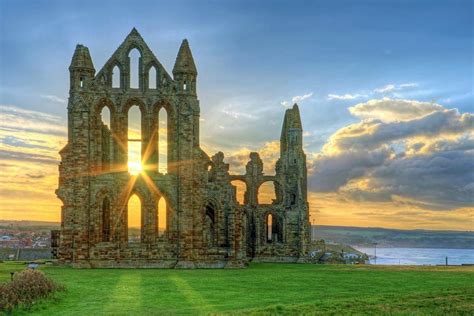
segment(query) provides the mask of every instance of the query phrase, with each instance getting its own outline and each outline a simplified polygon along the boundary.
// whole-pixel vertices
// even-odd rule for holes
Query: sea
[[[397,248],[365,247],[357,247],[353,247],[362,252],[366,253],[369,257],[370,264],[385,265],[445,265],[447,260],[448,265],[474,264],[474,249],[449,249],[427,248]]]

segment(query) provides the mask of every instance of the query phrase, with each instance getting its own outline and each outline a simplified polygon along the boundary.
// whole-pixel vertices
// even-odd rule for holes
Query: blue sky
[[[3,1],[1,8],[1,102],[65,115],[65,108],[56,104],[46,104],[40,95],[54,95],[67,98],[68,77],[67,68],[76,43],[82,43],[90,48],[97,71],[133,27],[137,28],[166,68],[170,71],[182,37],[189,39],[199,69],[199,93],[204,114],[224,99],[247,98],[269,105],[300,95],[312,92],[314,104],[308,105],[306,126],[311,126],[314,120],[324,127],[328,124],[319,118],[318,112],[333,111],[339,115],[344,111],[345,102],[327,102],[327,94],[361,94],[389,84],[418,83],[419,89],[410,92],[419,100],[450,101],[448,105],[467,111],[473,100],[472,46],[473,42],[472,1],[357,1],[282,1],[21,1]]]
[[[52,115],[59,125],[66,126],[66,111],[69,82],[68,67],[76,44],[81,43],[89,47],[97,72],[134,26],[170,73],[182,38],[188,38],[198,69],[198,93],[201,104],[201,136],[203,145],[210,155],[220,149],[235,162],[239,152],[262,149],[270,151],[271,143],[278,140],[285,108],[297,100],[301,110],[308,158],[314,157],[314,170],[319,170],[318,154],[330,153],[345,127],[360,123],[364,119],[385,119],[384,124],[394,123],[369,109],[374,103],[395,117],[402,117],[393,111],[394,106],[409,106],[418,112],[420,101],[426,110],[433,103],[441,105],[443,111],[458,109],[456,118],[460,120],[463,114],[473,112],[473,1],[432,1],[193,1],[47,1],[1,0],[0,5],[0,104]],[[421,138],[410,134],[407,139],[398,139],[391,146],[399,154]],[[342,177],[346,186],[354,179],[352,171]],[[404,101],[387,105],[383,98]],[[472,189],[470,177],[461,186]],[[317,182],[313,188],[322,188]],[[365,176],[376,172],[371,169]]]

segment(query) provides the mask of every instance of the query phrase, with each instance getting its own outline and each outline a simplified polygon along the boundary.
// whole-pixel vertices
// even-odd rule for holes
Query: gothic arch
[[[155,60],[151,60],[153,61],[148,62],[144,68],[144,84],[145,90],[155,90],[160,88],[160,80],[161,70],[159,65]],[[150,72],[153,67],[155,70],[155,86],[151,88],[150,87]]]
[[[137,106],[139,107],[142,114],[144,117],[148,113],[146,104],[145,104],[141,98],[132,97],[132,98],[127,99],[123,104],[122,109],[124,114],[128,117],[128,112],[131,107],[136,105]]]
[[[107,72],[108,81],[108,85],[110,88],[119,89],[123,89],[124,67],[123,65],[119,60],[115,59],[111,61],[110,60]],[[113,82],[113,70],[117,67],[119,71],[119,85],[118,87],[114,87]]]
[[[219,223],[218,216],[219,218],[218,209],[216,206],[216,203],[211,199],[207,200],[202,209],[202,213],[203,241],[207,248],[211,248],[217,246],[218,242],[218,227]]]
[[[143,58],[144,56],[144,49],[139,43],[135,42],[130,42],[125,52],[124,57],[125,55],[128,59],[128,55],[129,56],[131,51],[135,49],[140,53],[140,57]]]
[[[277,212],[271,210],[264,213],[263,216],[262,222],[264,225],[263,229],[264,233],[264,238],[266,243],[284,243],[284,231],[283,233],[284,225],[284,218]],[[271,222],[268,221],[271,219]]]
[[[98,227],[96,227],[98,241],[107,242],[112,240],[113,228],[114,224],[113,219],[114,219],[113,208],[113,197],[108,188],[103,188],[99,190],[95,196],[95,204],[97,223],[99,223]]]
[[[108,107],[110,111],[111,117],[111,122],[112,122],[114,117],[115,117],[117,109],[113,101],[106,97],[102,97],[96,102],[93,111],[94,115],[97,117],[99,116],[101,112],[104,107]]]

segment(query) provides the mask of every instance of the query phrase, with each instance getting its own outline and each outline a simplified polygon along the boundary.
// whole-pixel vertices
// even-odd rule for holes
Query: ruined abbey
[[[291,262],[306,262],[309,243],[309,214],[307,198],[307,180],[306,159],[302,143],[302,127],[298,106],[287,109],[284,115],[280,141],[280,157],[276,164],[274,176],[263,174],[263,163],[258,153],[251,153],[244,174],[230,174],[222,152],[211,157],[200,148],[200,105],[197,95],[197,69],[187,40],[182,41],[171,77],[134,28],[100,71],[96,72],[88,48],[77,44],[70,66],[70,91],[68,107],[68,144],[60,151],[59,186],[56,192],[63,205],[61,211],[61,231],[56,235],[57,255],[61,262],[77,267],[134,267],[201,268],[243,267],[250,261]],[[129,199],[137,197],[140,206],[138,234],[133,238],[130,234]],[[166,162],[162,161],[159,121],[160,110],[166,112]],[[266,182],[273,184],[275,198],[270,202],[259,201],[259,189]],[[129,113],[133,107],[139,111],[140,128],[132,135],[129,130]],[[136,74],[138,78],[136,87],[131,84],[132,73],[130,54],[132,50],[139,53]],[[131,172],[130,151],[132,147],[138,148],[140,171],[136,173]],[[236,180],[246,187],[243,200],[237,200]],[[110,114],[110,120],[106,125],[101,114],[106,107]],[[160,201],[166,202],[165,212],[159,211]]]

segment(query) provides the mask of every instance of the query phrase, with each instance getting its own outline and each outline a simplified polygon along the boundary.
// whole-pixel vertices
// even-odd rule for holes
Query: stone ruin
[[[58,197],[62,202],[60,231],[54,234],[55,253],[60,262],[77,267],[95,268],[101,267],[201,268],[245,267],[249,261],[268,262],[306,262],[310,238],[309,209],[307,199],[307,179],[306,158],[302,144],[302,127],[298,105],[286,110],[280,139],[280,157],[275,166],[275,175],[264,175],[262,161],[256,152],[251,153],[244,175],[232,175],[221,151],[210,158],[201,148],[199,135],[200,105],[197,96],[197,69],[187,40],[182,41],[171,77],[134,28],[100,71],[96,73],[88,48],[77,44],[70,67],[70,93],[68,105],[68,143],[60,152]],[[131,239],[128,220],[129,199],[135,195],[140,199],[141,222],[137,238]],[[161,161],[159,138],[159,110],[166,110],[167,120],[166,162]],[[131,138],[128,132],[129,110],[136,105],[140,111],[141,135]],[[142,172],[136,174],[129,173],[128,146],[140,147]],[[273,182],[276,197],[270,204],[259,203],[259,189],[264,182]],[[132,50],[138,50],[138,87],[131,87],[132,68],[129,55]],[[238,202],[236,180],[245,186],[244,200]],[[110,123],[104,124],[101,114],[105,107],[110,111]],[[160,214],[158,205],[162,198],[166,203],[165,211]],[[158,169],[162,164],[166,164],[166,173]]]

